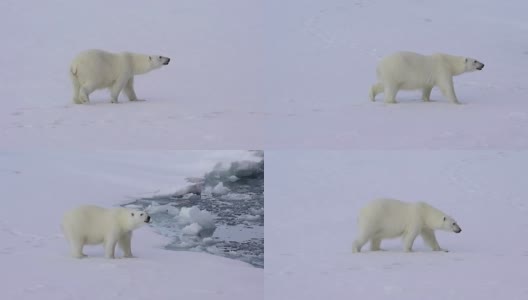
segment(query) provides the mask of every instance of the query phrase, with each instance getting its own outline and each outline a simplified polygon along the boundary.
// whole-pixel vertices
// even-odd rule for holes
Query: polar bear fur
[[[455,93],[453,83],[453,77],[466,72],[470,72],[483,69],[484,64],[472,58],[438,53],[428,56],[423,55],[411,52],[398,52],[382,59],[377,66],[377,74],[378,82],[371,87],[369,96],[371,101],[375,101],[376,94],[385,93],[385,103],[396,103],[395,97],[399,90],[422,90],[422,101],[429,101],[432,88],[438,86],[443,94],[451,103],[460,104]]]
[[[94,90],[109,88],[111,92],[112,103],[117,103],[119,94],[123,89],[130,101],[134,101],[138,100],[134,90],[134,76],[146,73],[169,64],[170,58],[158,55],[148,55],[125,52],[119,53],[112,53],[95,49],[82,52],[72,61],[70,68],[70,75],[73,85],[73,102],[79,104],[89,102],[89,96]]]
[[[65,213],[62,224],[62,230],[71,247],[71,255],[76,258],[81,258],[86,256],[83,252],[83,246],[87,245],[104,244],[106,258],[114,258],[116,243],[122,249],[125,257],[132,257],[131,246],[132,231],[147,223],[152,219],[146,212],[124,208],[112,208],[108,209],[91,205],[84,205]]]
[[[361,209],[358,220],[358,236],[353,245],[353,252],[360,252],[363,245],[370,240],[371,251],[380,251],[381,240],[402,237],[403,239],[403,248],[405,252],[411,252],[415,238],[420,234],[426,244],[431,247],[433,251],[447,251],[439,246],[435,236],[434,230],[440,230],[460,233],[461,229],[455,220],[441,211],[424,202],[409,203],[393,199],[388,199],[384,198],[373,201]]]

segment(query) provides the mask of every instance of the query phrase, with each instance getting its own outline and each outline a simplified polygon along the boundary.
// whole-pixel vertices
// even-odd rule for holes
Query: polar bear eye
[[[159,60],[160,59],[163,57],[159,56]]]
[[[131,213],[131,216],[134,216],[134,213]]]
[[[143,216],[143,213],[141,213],[140,216]]]
[[[443,221],[446,221],[446,217],[445,218],[444,216]]]

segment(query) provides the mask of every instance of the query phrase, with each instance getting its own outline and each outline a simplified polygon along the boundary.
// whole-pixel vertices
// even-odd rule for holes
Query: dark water
[[[171,195],[140,199],[127,205],[133,204],[141,207],[149,211],[153,219],[152,226],[163,235],[170,237],[172,241],[166,248],[172,250],[197,251],[218,255],[247,262],[256,267],[264,268],[264,160],[260,162],[235,162],[228,168],[216,168],[202,178],[193,178],[188,180],[192,183],[186,189]],[[181,208],[197,207],[201,212],[194,208],[195,217],[190,220],[177,213]],[[186,234],[186,225],[196,220],[203,228],[194,234]],[[230,191],[227,193],[213,188],[220,183]],[[264,158],[260,151],[255,154]]]

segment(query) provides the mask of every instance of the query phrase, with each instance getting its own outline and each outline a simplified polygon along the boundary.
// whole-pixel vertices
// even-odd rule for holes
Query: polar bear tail
[[[73,64],[70,67],[70,74],[72,77],[76,77],[77,73],[77,66]]]

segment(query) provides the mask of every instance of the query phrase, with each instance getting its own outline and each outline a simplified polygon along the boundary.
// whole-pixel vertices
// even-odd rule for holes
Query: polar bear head
[[[469,72],[477,70],[481,70],[484,68],[484,64],[475,59],[466,57],[465,60],[465,72]]]
[[[134,210],[128,209],[127,214],[127,229],[132,230],[136,229],[145,224],[151,222],[151,218],[146,212],[138,210]]]
[[[152,70],[155,69],[159,68],[164,65],[168,65],[170,61],[170,58],[159,55],[150,55],[149,58],[149,62]]]
[[[164,65],[168,65],[170,61],[170,58],[159,55],[153,55],[139,54],[126,52],[123,54],[131,57],[132,71],[134,75],[138,75],[143,74],[162,67]]]
[[[444,216],[441,228],[442,230],[447,231],[458,233],[459,233],[462,231],[458,224],[457,223],[453,218],[448,216]]]

